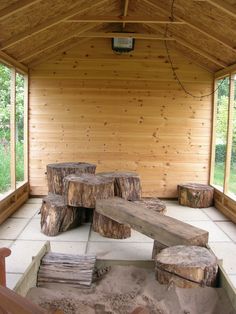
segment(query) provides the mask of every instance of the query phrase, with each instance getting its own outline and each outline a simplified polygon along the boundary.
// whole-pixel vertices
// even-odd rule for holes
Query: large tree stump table
[[[156,256],[155,265],[155,272],[157,281],[162,284],[168,284],[172,283],[181,288],[190,288],[210,286],[215,286],[216,282],[217,273],[218,269],[217,258],[211,253],[206,248],[197,246],[186,246],[181,245],[177,246],[174,246],[164,249]]]
[[[209,207],[213,205],[213,198],[214,188],[210,186],[201,184],[193,183],[186,183],[188,184],[184,184],[178,185],[178,200],[180,205],[187,206],[194,208],[205,208]]]
[[[65,163],[60,163],[48,164],[47,167],[47,171],[48,189],[50,193],[52,193],[62,195],[63,193],[63,179],[68,175],[72,174],[79,175],[83,173],[86,173],[95,174],[96,169],[96,165],[88,163],[82,162],[67,162]]]
[[[140,178],[138,174],[134,172],[120,172],[116,171],[118,172],[107,172],[99,173],[101,176],[114,179],[114,190],[115,196],[117,196],[130,201],[140,200],[141,198],[141,185]]]
[[[83,209],[68,206],[65,204],[63,196],[54,194],[50,194],[44,198],[43,197],[42,205],[40,210],[41,214],[41,230],[45,235],[50,236],[55,236],[62,232],[64,232],[70,229],[74,228],[78,226],[83,222],[83,218],[84,214]]]

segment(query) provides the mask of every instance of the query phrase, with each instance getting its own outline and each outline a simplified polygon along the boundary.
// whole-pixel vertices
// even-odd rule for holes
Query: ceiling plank
[[[128,13],[128,10],[129,0],[125,0],[124,6],[123,17],[126,17]],[[123,26],[122,24],[123,30],[125,27],[125,22],[123,22]]]
[[[24,9],[28,8],[28,7],[33,5],[41,1],[42,0],[19,0],[19,1],[8,6],[1,10],[0,11],[0,21],[4,19],[9,17],[10,16],[23,10]]]
[[[201,26],[197,25],[190,20],[179,16],[175,13],[175,18],[179,19],[178,20],[183,22],[190,27],[210,38],[215,41],[216,41],[221,44],[225,47],[236,53],[236,48],[226,41],[225,38],[221,38],[217,35],[216,35],[208,29],[205,29]],[[143,0],[144,2],[148,4],[154,8],[162,11],[162,13],[166,14],[170,14],[170,12],[149,0]],[[200,0],[203,1],[208,1],[206,0]],[[194,0],[197,1],[201,1],[199,0]]]
[[[17,44],[25,39],[37,34],[48,29],[53,26],[57,25],[63,21],[72,17],[78,14],[81,14],[91,9],[106,3],[109,0],[101,0],[94,3],[88,6],[88,1],[85,5],[81,5],[77,7],[77,9],[74,8],[52,19],[46,21],[36,26],[29,30],[27,30],[19,34],[17,34],[1,44],[1,50],[7,49],[8,48],[16,44]]]
[[[73,48],[74,47],[79,45],[89,40],[89,38],[82,38],[78,40],[78,38],[73,38],[64,42],[63,46],[57,49],[51,53],[48,53],[41,57],[36,58],[28,63],[29,68],[32,68],[42,63],[55,57],[59,57],[60,54]]]
[[[185,40],[186,39],[181,38],[173,33],[169,31],[169,35],[177,42],[183,46],[191,50],[205,58],[217,65],[223,68],[227,67],[227,64],[223,62],[224,61],[218,59],[194,45],[193,45]],[[156,27],[152,24],[148,24],[149,27],[159,32],[161,30],[154,28]]]
[[[235,6],[229,4],[223,0],[224,1],[218,0],[200,0],[202,2],[207,2],[218,9],[219,9],[225,13],[229,14],[230,15],[234,18],[236,18],[236,10]],[[196,2],[199,2],[199,0],[193,0]]]
[[[7,64],[8,65],[16,67],[16,69],[18,69],[24,73],[26,74],[28,73],[28,69],[25,65],[14,59],[14,58],[7,54],[1,51],[0,52],[0,61],[2,61],[2,62]]]
[[[155,34],[141,33],[129,33],[107,32],[85,32],[87,33],[80,34],[75,37],[97,38],[131,38],[140,39],[159,40],[175,40],[171,37],[167,37],[161,36]]]
[[[72,38],[77,37],[98,25],[96,24],[88,24],[90,25],[85,25],[81,26],[77,32],[71,33],[64,37],[51,43],[46,43],[40,47],[36,47],[35,49],[30,52],[25,54],[19,58],[19,62],[23,62],[26,60],[30,59],[35,56],[41,53],[58,45]],[[82,35],[81,37],[83,37]]]
[[[88,16],[84,15],[80,17],[78,17],[75,19],[68,19],[62,22],[67,23],[71,22],[84,23],[117,23],[121,22],[130,23],[144,23],[163,24],[185,24],[185,22],[183,21],[172,21],[168,19],[164,19],[148,16],[135,16],[131,17],[115,16]]]

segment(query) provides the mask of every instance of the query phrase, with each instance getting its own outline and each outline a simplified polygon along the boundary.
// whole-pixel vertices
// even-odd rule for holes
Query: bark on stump
[[[210,186],[201,184],[193,183],[190,183],[186,184],[178,185],[178,200],[180,205],[187,206],[195,208],[205,208],[209,207],[213,205],[213,198],[214,188]]]
[[[111,178],[106,178],[98,175],[86,174],[82,174],[79,176],[73,174],[64,178],[64,193],[65,203],[68,205],[78,207],[95,208],[96,199],[103,199],[109,198],[114,196],[114,180]]]
[[[45,235],[50,236],[55,236],[64,231],[74,228],[78,226],[82,223],[84,214],[83,209],[79,209],[74,207],[70,207],[65,204],[62,196],[60,195],[50,194],[44,198],[42,203],[41,210],[41,230]]]
[[[71,162],[67,163],[62,163],[48,164],[47,167],[47,171],[48,189],[50,193],[52,193],[62,195],[63,193],[63,178],[71,174],[80,175],[83,173],[86,173],[95,174],[96,169],[96,165],[88,163],[80,162]]]
[[[129,238],[131,235],[131,229],[129,225],[121,224],[103,215],[96,212],[96,210],[94,211],[93,224],[93,230],[101,235],[105,237],[117,239],[122,239]]]
[[[205,248],[197,246],[183,246],[175,246],[164,249],[156,256],[155,267],[155,272],[157,281],[161,284],[168,284],[173,283],[177,286],[183,288],[189,288],[209,286],[215,286],[218,268],[217,262],[217,258],[212,254]]]
[[[141,198],[141,185],[140,178],[138,174],[134,172],[106,172],[98,174],[101,175],[101,176],[114,179],[114,190],[115,196],[117,196],[130,201],[140,200]]]

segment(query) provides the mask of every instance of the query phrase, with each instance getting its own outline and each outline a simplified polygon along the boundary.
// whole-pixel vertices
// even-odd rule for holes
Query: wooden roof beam
[[[26,75],[28,72],[28,68],[23,64],[18,61],[9,55],[1,51],[0,52],[0,61],[1,61],[7,65],[12,66],[13,66],[18,70],[21,72],[25,73]]]
[[[72,38],[77,37],[83,33],[84,33],[98,25],[96,24],[91,24],[87,25],[83,25],[77,32],[71,33],[68,35],[59,40],[57,40],[51,43],[46,43],[41,47],[36,47],[35,49],[30,52],[23,55],[19,58],[19,62],[22,62],[32,58],[33,57],[47,50],[57,46],[58,45]],[[83,37],[82,35],[81,37]]]
[[[42,0],[21,0],[17,2],[10,5],[6,7],[1,10],[0,11],[0,21],[4,19],[9,17],[10,16],[23,10],[41,1]]]
[[[202,50],[183,39],[177,36],[173,33],[170,33],[169,31],[169,33],[174,40],[183,46],[191,50],[205,58],[217,65],[223,68],[227,67],[227,64],[217,58]],[[159,32],[160,30],[155,28],[155,26],[151,24],[148,24],[149,27]]]
[[[156,19],[156,17],[144,16],[122,17],[124,16],[88,16],[84,15],[80,17],[76,17],[75,19],[68,19],[62,22],[67,23],[72,23],[70,22],[79,23],[118,23],[122,22],[129,23],[143,23],[164,24],[185,24],[185,22],[183,21],[172,21],[168,19]]]
[[[176,19],[183,22],[187,25],[192,28],[215,41],[216,41],[221,44],[225,47],[236,53],[236,49],[229,43],[224,39],[226,38],[221,38],[217,35],[213,34],[209,29],[203,29],[202,26],[197,25],[195,24],[191,21],[190,20],[179,16],[175,13],[174,15]],[[142,0],[146,3],[156,9],[160,11],[164,14],[170,14],[170,12],[149,0]],[[196,1],[209,1],[207,0],[193,0]]]
[[[128,12],[128,10],[129,0],[125,0],[124,7],[123,17],[125,18],[127,16]],[[122,25],[123,29],[125,28],[125,23],[124,21]]]
[[[3,50],[8,48],[19,43],[25,39],[37,34],[48,29],[53,26],[57,25],[67,19],[71,18],[76,15],[81,14],[89,10],[90,9],[95,8],[106,3],[109,0],[100,0],[90,5],[88,5],[89,0],[88,2],[87,0],[86,5],[82,5],[80,4],[77,8],[77,9],[74,8],[65,13],[62,14],[44,22],[36,26],[29,30],[27,30],[19,34],[14,35],[14,36],[2,43],[0,49]]]
[[[131,38],[139,39],[158,40],[175,40],[171,37],[168,37],[160,36],[156,34],[140,33],[129,33],[105,32],[85,32],[87,33],[80,34],[75,37],[95,38]]]
[[[218,9],[230,15],[234,18],[236,18],[236,10],[235,6],[228,4],[226,1],[222,0],[193,0],[196,2],[207,2]]]

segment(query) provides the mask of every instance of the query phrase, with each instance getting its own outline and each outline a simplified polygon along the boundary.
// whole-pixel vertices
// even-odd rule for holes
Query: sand
[[[231,306],[228,298],[222,289],[205,288],[183,289],[173,286],[160,285],[155,279],[154,271],[132,266],[113,266],[108,274],[104,278],[97,282],[90,288],[84,289],[72,288],[64,285],[54,284],[46,288],[32,288],[29,292],[27,296],[30,300],[46,309],[59,309],[63,310],[65,314],[127,314],[132,312],[136,307],[141,306],[145,307],[150,314],[222,314],[236,314]]]

